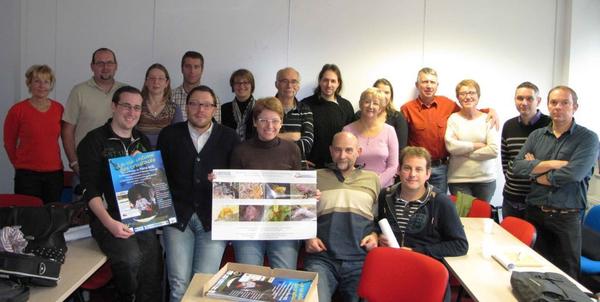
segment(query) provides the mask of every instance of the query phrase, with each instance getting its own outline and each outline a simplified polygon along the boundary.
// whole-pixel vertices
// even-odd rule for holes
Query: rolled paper
[[[396,238],[387,219],[383,217],[378,223],[381,229],[383,234],[385,235],[388,240],[390,247],[396,248],[400,247]]]

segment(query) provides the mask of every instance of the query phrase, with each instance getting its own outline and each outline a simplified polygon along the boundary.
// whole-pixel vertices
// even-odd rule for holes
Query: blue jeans
[[[468,194],[477,198],[485,201],[490,202],[495,192],[496,185],[496,181],[494,179],[493,181],[484,183],[480,182],[474,183],[450,183],[449,185],[450,191],[452,195],[457,195],[458,191]]]
[[[448,166],[446,165],[437,165],[439,166],[432,167],[431,170],[431,175],[428,181],[429,184],[435,186],[433,187],[437,188],[440,193],[447,194],[447,174]]]
[[[236,262],[254,265],[263,266],[264,262],[264,256],[266,251],[271,268],[277,268],[290,269],[295,270],[297,266],[299,244],[299,240],[254,240],[252,241],[233,241]]]
[[[305,270],[318,273],[318,296],[320,302],[329,302],[337,288],[342,296],[342,301],[360,301],[357,291],[364,260],[354,261],[345,261],[332,259],[325,255],[312,255],[308,254],[304,262]]]
[[[200,220],[195,213],[193,214],[186,228],[183,232],[176,228],[168,226],[163,228],[163,232],[166,255],[166,262],[171,296],[169,301],[180,301],[184,294],[192,278],[195,273],[206,273],[213,274],[218,271],[226,245],[226,241],[215,241],[211,240],[211,232],[206,232]]]

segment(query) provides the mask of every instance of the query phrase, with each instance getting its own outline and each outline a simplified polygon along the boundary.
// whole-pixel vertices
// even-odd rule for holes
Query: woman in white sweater
[[[480,86],[475,80],[463,80],[456,87],[456,94],[462,109],[449,117],[445,137],[446,147],[450,155],[448,171],[448,183],[451,194],[455,195],[460,191],[489,202],[494,194],[496,185],[495,181],[496,175],[496,158],[498,154],[498,132],[487,121],[487,115],[477,109],[480,95]]]

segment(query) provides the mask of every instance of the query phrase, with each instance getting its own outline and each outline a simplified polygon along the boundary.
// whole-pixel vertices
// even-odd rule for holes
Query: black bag
[[[8,276],[9,278],[20,281],[24,284],[28,284],[42,286],[56,286],[59,279],[61,263],[51,259],[30,255],[4,252],[0,252],[0,273]]]
[[[6,279],[0,279],[0,302],[23,302],[29,300],[29,288],[25,286],[20,283],[10,280]]]
[[[513,293],[519,302],[544,302],[557,301],[566,302],[571,301],[575,302],[584,301],[590,301],[590,297],[569,280],[563,274],[548,272],[523,272],[513,271],[511,275],[510,281]]]
[[[32,253],[38,256],[56,260],[64,264],[64,259],[67,248],[64,238],[64,232],[70,227],[73,211],[72,209],[58,205],[52,204],[48,204],[42,207],[14,207],[0,208],[0,227],[11,226],[21,226],[21,230],[28,242],[27,246],[24,251],[26,253]]]

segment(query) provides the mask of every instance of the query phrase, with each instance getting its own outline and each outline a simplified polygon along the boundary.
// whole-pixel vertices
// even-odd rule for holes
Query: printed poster
[[[148,230],[175,223],[177,220],[161,156],[160,151],[155,151],[109,159],[110,170],[114,189],[122,222],[126,224],[135,232]]]
[[[213,190],[212,225],[212,240],[295,240],[315,238],[317,225],[316,198],[316,171],[256,170],[214,170]]]

